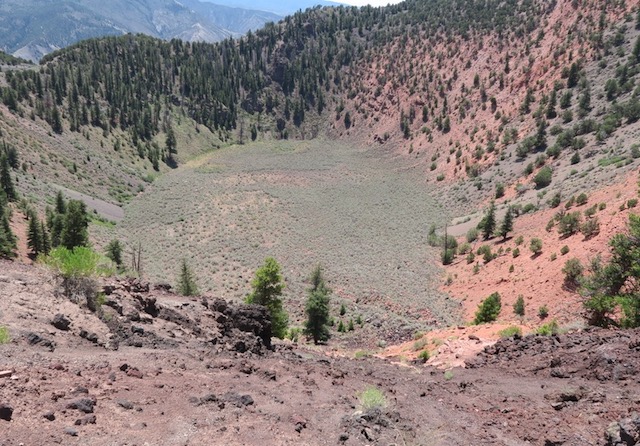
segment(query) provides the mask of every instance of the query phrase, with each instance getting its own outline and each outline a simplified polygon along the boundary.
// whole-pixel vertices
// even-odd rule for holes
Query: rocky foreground
[[[260,307],[230,304],[218,299],[186,298],[172,294],[167,286],[154,286],[138,281],[114,281],[102,285],[106,295],[97,314],[57,293],[57,285],[47,271],[5,262],[0,264],[0,325],[8,327],[12,341],[0,346],[0,445],[72,444],[93,445],[254,445],[362,445],[636,445],[640,440],[640,331],[585,331],[552,337],[532,336],[501,341],[487,348],[463,367],[446,372],[424,364],[400,364],[375,358],[356,359],[329,356],[309,346],[280,343],[271,346],[269,321]],[[385,405],[368,409],[362,406],[361,393],[372,386],[384,393]]]

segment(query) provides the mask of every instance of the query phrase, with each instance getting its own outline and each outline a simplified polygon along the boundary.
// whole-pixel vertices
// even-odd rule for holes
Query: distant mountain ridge
[[[232,7],[249,9],[254,8],[258,8],[261,10],[268,11],[276,14],[285,15],[293,14],[299,10],[305,10],[308,8],[316,6],[339,6],[343,3],[321,0],[260,0],[256,1],[244,0],[203,0],[203,2],[212,3]]]
[[[53,2],[45,0],[0,0],[0,49],[15,56],[34,61],[51,52],[88,38],[109,35],[119,35],[129,33],[141,33],[164,39],[179,38],[183,40],[213,42],[244,34],[250,30],[260,28],[267,22],[280,20],[281,16],[273,13],[251,9],[238,8],[193,0],[65,0]]]

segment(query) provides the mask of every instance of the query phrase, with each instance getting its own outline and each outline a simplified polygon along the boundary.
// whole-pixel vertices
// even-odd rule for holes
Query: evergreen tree
[[[88,235],[87,231],[88,223],[88,216],[84,202],[77,200],[70,200],[67,206],[67,210],[64,216],[64,223],[61,235],[60,244],[70,250],[78,246],[87,246],[88,242]]]
[[[15,257],[16,243],[17,240],[9,224],[9,213],[7,201],[1,190],[0,192],[0,257],[8,258]]]
[[[49,253],[51,249],[51,244],[49,235],[47,231],[47,229],[44,223],[44,221],[40,221],[40,232],[41,236],[42,246],[41,252],[45,254],[45,255],[49,254]]]
[[[31,255],[35,258],[41,253],[43,252],[43,240],[41,232],[41,224],[39,220],[35,211],[31,210],[27,214],[29,222],[27,234],[27,246],[31,251]]]
[[[488,210],[485,216],[482,229],[483,233],[483,238],[486,240],[492,237],[496,227],[496,223],[495,212],[496,211],[495,202],[492,201]]]
[[[1,189],[8,200],[9,201],[15,201],[17,198],[17,194],[15,190],[12,178],[11,178],[9,161],[7,156],[3,154],[0,158],[0,185]]]
[[[329,331],[328,327],[330,322],[329,311],[329,295],[330,291],[326,286],[323,278],[321,265],[317,265],[311,276],[311,287],[308,291],[309,295],[306,304],[307,320],[305,326],[305,334],[313,339],[314,343],[325,342],[329,339]]]
[[[59,192],[56,195],[56,201],[55,212],[59,214],[65,214],[66,212],[66,203],[63,195],[61,191],[57,191]]]
[[[107,245],[105,249],[106,253],[106,256],[114,262],[118,268],[121,268],[123,264],[122,257],[122,253],[123,249],[122,245],[118,239],[114,239]]]
[[[288,321],[288,316],[283,307],[281,296],[285,285],[280,270],[280,266],[274,258],[268,257],[261,268],[257,269],[255,277],[252,283],[253,292],[247,296],[246,302],[250,304],[256,304],[264,306],[268,309],[271,317],[272,329],[273,335],[281,339],[285,338]]]
[[[181,264],[178,285],[178,290],[182,295],[187,296],[192,296],[198,294],[198,288],[195,279],[194,275],[186,260],[187,259],[183,259]]]
[[[513,230],[513,219],[512,208],[509,206],[506,212],[500,228],[499,234],[505,241],[509,233]]]

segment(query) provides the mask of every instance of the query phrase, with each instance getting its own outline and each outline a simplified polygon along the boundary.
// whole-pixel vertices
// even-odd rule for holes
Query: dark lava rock
[[[69,327],[71,323],[71,320],[64,315],[60,313],[59,313],[54,316],[54,317],[51,323],[54,327],[60,330],[66,331],[69,330]]]
[[[249,406],[254,404],[253,398],[249,395],[240,395],[235,392],[228,392],[224,395],[223,399],[227,402],[236,406],[237,407],[244,407]]]
[[[68,409],[76,409],[82,412],[87,413],[93,413],[95,403],[92,399],[88,398],[83,398],[70,402],[67,406]]]
[[[270,317],[268,310],[265,306],[244,304],[232,305],[221,299],[215,299],[208,303],[208,308],[221,314],[217,317],[217,321],[221,326],[222,335],[230,349],[241,353],[250,352],[258,354],[262,353],[264,348],[272,349],[271,340],[272,331]]]
[[[55,415],[53,411],[47,411],[43,413],[42,417],[49,421],[54,421],[55,419]]]
[[[8,404],[4,403],[0,403],[0,419],[7,421],[11,421],[13,413],[13,407]]]
[[[32,346],[39,345],[48,348],[52,353],[55,349],[55,343],[49,340],[43,338],[35,333],[31,332],[26,335],[27,343]]]

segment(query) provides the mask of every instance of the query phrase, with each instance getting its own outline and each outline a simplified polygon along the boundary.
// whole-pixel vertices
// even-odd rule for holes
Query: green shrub
[[[517,315],[523,317],[525,314],[525,305],[524,298],[522,294],[521,294],[517,297],[516,301],[513,306],[514,312]]]
[[[558,233],[562,236],[567,237],[575,233],[580,229],[581,217],[581,213],[576,211],[568,213],[561,217],[558,224]]]
[[[477,240],[479,235],[479,232],[477,228],[471,228],[467,231],[466,238],[467,242],[470,243],[471,243]]]
[[[43,258],[43,263],[53,269],[61,279],[64,294],[69,298],[79,302],[84,298],[90,311],[98,311],[96,275],[110,275],[114,274],[113,264],[110,260],[85,246],[77,246],[72,249],[61,247],[51,250],[49,254]]]
[[[425,363],[429,360],[430,356],[429,351],[427,350],[422,350],[418,356],[418,359]]]
[[[539,318],[543,319],[547,317],[548,317],[549,311],[547,306],[545,305],[544,305],[540,307],[539,306],[538,313]]]
[[[522,336],[522,331],[520,327],[514,326],[510,326],[498,332],[499,336],[504,339],[512,337],[517,335],[518,336]]]
[[[638,203],[638,199],[636,199],[634,198],[627,201],[627,207],[630,209],[636,207]]]
[[[534,255],[539,255],[542,251],[542,240],[538,238],[532,238],[530,242],[530,250],[532,251]]]
[[[450,370],[448,370],[444,372],[444,379],[448,381],[452,379],[453,379],[454,375],[452,371]]]
[[[512,252],[512,256],[515,258],[516,258],[520,255],[520,251],[519,248],[515,248]]]
[[[576,198],[576,204],[579,205],[583,205],[587,203],[588,200],[588,196],[584,193],[580,193]]]
[[[566,245],[565,245],[561,248],[560,252],[562,256],[566,255],[569,251],[570,250],[568,246]]]
[[[552,178],[552,169],[548,166],[543,166],[538,172],[535,176],[533,180],[536,186],[536,188],[540,189],[546,187],[551,184]]]
[[[580,231],[586,239],[588,239],[598,234],[600,230],[600,226],[598,218],[594,217],[595,218],[587,219],[580,227]]]
[[[0,327],[0,345],[9,343],[11,339],[7,327],[1,326]]]
[[[575,258],[567,260],[562,270],[565,275],[565,283],[575,285],[578,283],[578,280],[582,275],[584,271],[584,268],[579,259]]]
[[[492,322],[496,320],[500,312],[501,308],[501,298],[498,292],[494,292],[484,300],[480,303],[477,311],[475,315],[474,324],[477,325]]]
[[[545,336],[549,336],[554,335],[559,333],[559,326],[556,320],[554,319],[548,323],[544,324],[537,329],[536,333]]]
[[[522,245],[524,243],[524,239],[523,236],[518,236],[515,240],[515,244],[518,246]]]
[[[368,387],[359,395],[360,407],[362,411],[368,411],[372,409],[386,407],[386,399],[383,393],[378,389],[374,387]]]

